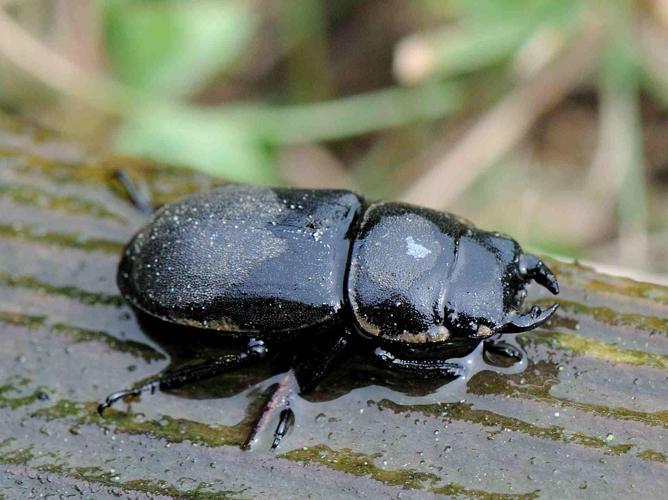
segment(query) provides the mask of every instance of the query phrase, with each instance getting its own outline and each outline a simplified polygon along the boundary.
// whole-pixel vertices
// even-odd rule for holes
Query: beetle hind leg
[[[175,388],[190,383],[210,378],[229,370],[256,362],[266,357],[268,350],[262,340],[251,339],[244,350],[236,354],[227,354],[172,372],[166,372],[138,386],[110,394],[98,407],[98,412],[101,416],[104,411],[118,401],[127,397],[138,397],[146,392],[154,393],[156,389],[166,389]]]
[[[375,360],[390,368],[402,370],[428,377],[434,377],[445,376],[453,379],[466,377],[467,372],[464,366],[458,363],[435,359],[413,359],[401,358],[380,347],[373,349],[372,355]]]

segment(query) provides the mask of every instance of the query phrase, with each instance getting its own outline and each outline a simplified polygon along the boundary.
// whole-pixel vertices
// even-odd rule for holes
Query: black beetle
[[[137,310],[167,322],[249,339],[246,349],[235,355],[228,355],[155,378],[135,388],[111,394],[99,408],[100,413],[121,398],[202,379],[266,357],[269,343],[282,341],[316,345],[319,356],[311,355],[294,366],[302,394],[315,387],[332,362],[355,339],[367,344],[372,357],[386,365],[420,374],[464,375],[464,368],[448,360],[473,350],[482,340],[490,351],[516,357],[521,356],[506,343],[496,341],[497,334],[529,331],[546,321],[557,310],[557,303],[544,310],[536,306],[522,313],[526,284],[533,279],[557,295],[559,285],[549,268],[535,256],[524,253],[513,239],[495,232],[481,231],[456,215],[396,202],[369,203],[355,193],[342,190],[306,190],[227,185],[209,192],[194,194],[162,207],[126,246],[118,269],[117,282],[123,297]],[[292,416],[283,411],[274,442],[275,448]]]

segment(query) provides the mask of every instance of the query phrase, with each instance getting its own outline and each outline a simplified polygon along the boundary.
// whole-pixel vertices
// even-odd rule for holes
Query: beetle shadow
[[[137,322],[142,332],[168,356],[169,363],[162,373],[174,371],[228,354],[233,354],[243,351],[248,337],[231,334],[221,335],[219,331],[189,327],[168,322],[135,310]],[[190,399],[212,399],[232,397],[288,369],[289,361],[281,351],[272,349],[270,356],[263,361],[228,371],[212,378],[190,383],[184,386],[170,389],[166,392]]]
[[[450,375],[423,377],[375,364],[368,352],[374,347],[361,339],[352,345],[313,391],[303,396],[307,401],[318,402],[334,400],[354,390],[374,386],[379,386],[412,397],[420,397],[435,393],[455,379]],[[237,353],[243,349],[248,337],[179,325],[161,320],[137,311],[136,316],[141,330],[169,356],[169,364],[164,371],[172,371],[223,355]],[[266,341],[271,355],[262,361],[226,372],[206,380],[191,383],[182,387],[171,389],[167,392],[189,399],[214,399],[231,397],[289,370],[301,356],[309,355],[308,350],[299,347],[312,344],[313,332],[305,332],[305,338],[295,337],[286,341]],[[470,377],[479,371],[488,370],[504,372],[515,371],[507,360],[493,358],[487,353],[483,354],[481,345],[476,345],[459,353],[457,358],[468,365]],[[503,340],[510,343],[526,356],[523,349],[508,334]]]

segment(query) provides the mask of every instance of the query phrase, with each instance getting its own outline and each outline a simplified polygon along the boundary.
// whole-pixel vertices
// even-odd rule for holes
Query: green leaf
[[[125,153],[144,156],[174,164],[186,165],[217,176],[233,181],[255,183],[274,183],[278,181],[271,168],[272,164],[271,151],[258,133],[244,121],[231,114],[218,112],[212,113],[197,109],[176,107],[148,108],[139,113],[120,130],[116,143],[116,148]]]
[[[225,0],[215,0],[180,2],[163,0],[153,1],[106,0],[100,4],[101,8],[105,46],[110,63],[118,78],[127,84],[144,91],[156,92],[166,95],[186,95],[193,92],[231,64],[247,46],[254,32],[255,20],[247,4]]]
[[[257,103],[204,109],[185,106],[145,106],[137,109],[132,117],[122,128],[117,140],[117,148],[124,152],[197,168],[210,174],[241,182],[275,183],[279,180],[272,170],[271,146],[339,139],[404,125],[416,121],[437,119],[455,112],[459,107],[461,93],[458,86],[447,83],[409,88],[389,88],[334,100],[294,106],[274,107]]]

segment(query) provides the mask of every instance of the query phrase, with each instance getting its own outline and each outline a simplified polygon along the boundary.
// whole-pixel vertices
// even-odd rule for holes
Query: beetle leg
[[[100,415],[103,415],[104,411],[118,401],[127,397],[138,397],[143,393],[149,391],[154,392],[156,387],[158,387],[160,383],[158,380],[154,380],[139,387],[114,392],[107,396],[104,402],[99,404],[97,410]]]
[[[520,361],[524,356],[521,350],[511,344],[501,340],[489,340],[484,342],[484,349],[489,352],[493,354],[498,355],[505,357],[514,359]]]
[[[502,340],[492,339],[484,342],[483,348],[485,356],[489,358],[489,355],[501,357],[510,362],[515,362],[513,363],[521,362],[524,358],[524,354],[522,350],[511,344]]]
[[[228,354],[169,373],[165,373],[137,387],[112,393],[98,407],[98,412],[101,416],[105,410],[121,399],[132,396],[137,397],[149,391],[153,393],[158,388],[162,390],[173,388],[197,381],[213,377],[226,371],[258,361],[266,357],[268,351],[265,345],[261,340],[251,339],[244,351],[236,354]]]
[[[144,186],[141,186],[134,182],[124,170],[120,169],[116,169],[113,173],[114,178],[119,182],[128,196],[132,204],[140,211],[145,214],[151,214],[154,210],[149,197]]]
[[[300,389],[300,394],[304,394],[312,391],[327,374],[333,363],[345,350],[349,344],[349,339],[347,332],[337,337],[331,337],[327,335],[323,335],[324,340],[317,344],[313,348],[299,354],[295,363],[295,373]],[[322,348],[314,352],[318,346]]]
[[[540,325],[549,319],[554,313],[560,305],[556,303],[544,310],[540,307],[534,305],[529,312],[513,316],[501,329],[501,331],[509,333],[517,333],[530,330]]]
[[[520,271],[527,279],[532,279],[549,290],[553,294],[559,294],[559,286],[555,276],[549,268],[537,256],[530,254],[521,254],[519,262]]]
[[[277,449],[282,439],[287,433],[290,428],[294,425],[295,417],[294,412],[288,407],[281,411],[276,429],[274,433],[274,437],[272,442],[271,449]]]
[[[461,364],[435,359],[410,359],[400,358],[380,347],[374,349],[372,354],[374,359],[393,369],[400,369],[428,377],[432,377],[446,375],[454,379],[466,376],[466,369]]]

